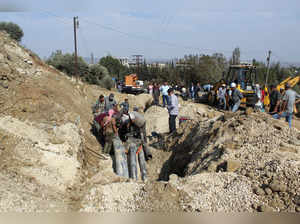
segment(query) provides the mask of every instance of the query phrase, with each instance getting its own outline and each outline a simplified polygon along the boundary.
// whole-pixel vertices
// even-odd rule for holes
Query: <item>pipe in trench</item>
[[[129,176],[128,170],[127,157],[125,151],[125,149],[119,137],[117,137],[113,139],[114,153],[115,154],[116,174],[123,177],[128,178]]]
[[[129,162],[130,166],[129,173],[130,178],[137,180],[138,179],[137,170],[137,159],[136,157],[137,147],[135,143],[131,143],[129,147]]]

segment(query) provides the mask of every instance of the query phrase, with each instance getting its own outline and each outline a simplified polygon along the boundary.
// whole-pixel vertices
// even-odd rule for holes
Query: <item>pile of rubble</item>
[[[252,190],[257,196],[258,201],[252,200],[252,208],[258,210],[288,211],[293,212],[300,210],[299,200],[299,196],[300,183],[299,179],[300,169],[300,135],[299,131],[293,128],[289,129],[287,125],[281,121],[274,120],[269,115],[261,113],[243,114],[234,115],[229,113],[219,117],[216,122],[204,122],[196,124],[187,124],[183,127],[184,131],[177,136],[169,136],[168,148],[173,150],[169,163],[169,172],[178,174],[183,177],[199,174],[214,175],[221,172],[237,174],[236,178],[240,181],[244,180],[250,183]]]

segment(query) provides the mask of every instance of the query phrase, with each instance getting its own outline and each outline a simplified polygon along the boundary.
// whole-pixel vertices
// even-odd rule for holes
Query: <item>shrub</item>
[[[22,29],[16,24],[11,22],[0,22],[0,30],[3,30],[7,32],[10,36],[12,38],[19,42],[20,42],[24,34]]]

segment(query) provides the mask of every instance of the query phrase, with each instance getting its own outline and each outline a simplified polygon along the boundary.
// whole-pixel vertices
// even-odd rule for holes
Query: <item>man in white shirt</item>
[[[160,90],[162,94],[163,103],[163,107],[166,107],[164,106],[168,105],[168,97],[169,99],[168,94],[168,89],[171,87],[169,87],[167,82],[165,82],[160,88]]]

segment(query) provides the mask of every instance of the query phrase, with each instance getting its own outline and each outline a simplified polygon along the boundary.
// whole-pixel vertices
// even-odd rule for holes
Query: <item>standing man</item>
[[[226,84],[222,84],[218,91],[219,107],[220,109],[223,104],[223,110],[226,110]]]
[[[170,133],[174,133],[172,132],[176,131],[176,118],[178,115],[179,110],[178,105],[178,99],[176,95],[175,96],[174,91],[172,88],[168,90],[169,100],[168,108],[169,116],[169,127]]]
[[[170,87],[169,87],[167,82],[165,82],[160,88],[160,90],[162,94],[163,103],[163,107],[166,107],[164,106],[168,105],[168,91]]]
[[[115,109],[114,108],[117,104],[114,98],[114,94],[112,93],[107,97],[105,99],[105,112],[107,112],[111,109]]]
[[[153,90],[153,94],[154,104],[158,106],[159,104],[160,89],[158,84],[156,83],[154,83]]]
[[[296,93],[296,92],[292,90],[290,84],[287,83],[285,86],[285,94],[283,98],[283,100],[282,111],[277,114],[274,114],[272,118],[279,119],[284,116],[286,120],[289,124],[290,129],[291,127],[294,108],[295,103],[298,103],[300,100],[295,100],[300,98],[300,95]]]
[[[153,93],[153,86],[151,82],[148,87],[148,91],[151,96]]]
[[[275,86],[276,85],[271,85],[270,100],[270,108],[269,112],[271,113],[275,113],[277,112],[279,108],[278,108],[280,104],[281,95],[280,93]]]
[[[104,96],[102,95],[100,95],[95,104],[96,105],[93,105],[92,109],[94,117],[93,124],[95,129],[93,130],[95,130],[97,134],[102,134],[100,133],[101,131],[101,127],[98,121],[99,121],[98,118],[103,112],[104,114],[105,108]]]
[[[195,92],[195,96],[198,101],[199,97],[200,99],[199,92],[202,92],[202,88],[199,82],[198,81]]]
[[[195,97],[195,87],[193,83],[192,82],[190,89],[190,96],[193,101]]]
[[[233,105],[232,110],[230,111],[235,112],[239,109],[240,103],[240,101],[243,97],[242,93],[236,88],[236,83],[231,83],[232,96],[231,97]]]

